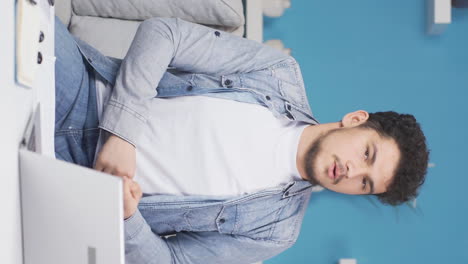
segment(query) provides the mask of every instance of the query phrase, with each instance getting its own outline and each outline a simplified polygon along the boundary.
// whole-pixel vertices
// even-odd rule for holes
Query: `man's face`
[[[394,176],[395,171],[400,158],[400,151],[394,139],[382,137],[373,129],[356,127],[345,127],[329,131],[314,142],[306,154],[305,169],[307,176],[313,184],[318,184],[330,190],[341,193],[350,194],[372,194],[384,193],[391,182]]]

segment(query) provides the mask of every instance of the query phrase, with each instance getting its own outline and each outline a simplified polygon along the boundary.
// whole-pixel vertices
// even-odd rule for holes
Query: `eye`
[[[365,160],[368,160],[369,156],[369,148],[366,148],[365,154],[364,157],[365,155]]]

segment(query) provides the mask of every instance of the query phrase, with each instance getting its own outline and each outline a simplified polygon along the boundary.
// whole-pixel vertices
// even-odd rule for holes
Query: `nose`
[[[345,166],[347,170],[346,176],[348,177],[346,178],[352,179],[358,177],[362,177],[362,176],[367,174],[368,173],[368,169],[366,165],[364,164],[359,164],[350,160],[346,162]]]

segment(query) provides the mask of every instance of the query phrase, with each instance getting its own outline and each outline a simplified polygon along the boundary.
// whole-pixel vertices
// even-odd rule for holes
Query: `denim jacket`
[[[300,70],[295,59],[267,46],[203,26],[172,18],[154,18],[145,21],[140,25],[124,61],[104,56],[81,40],[76,40],[82,54],[98,74],[113,86],[111,98],[105,107],[100,127],[126,140],[137,147],[140,132],[146,125],[150,100],[155,97],[165,97],[203,95],[262,105],[268,108],[277,117],[317,124],[309,106]],[[312,186],[306,181],[293,181],[288,184],[245,195],[224,197],[206,196],[144,195],[139,204],[137,212],[125,221],[125,254],[127,263],[251,263],[267,259],[278,254],[292,245],[297,239],[304,214],[311,194]]]

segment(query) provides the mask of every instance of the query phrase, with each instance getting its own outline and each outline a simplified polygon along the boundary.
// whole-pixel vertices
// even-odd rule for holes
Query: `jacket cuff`
[[[131,144],[137,148],[137,143],[144,125],[146,125],[146,119],[141,115],[135,111],[120,103],[112,100],[110,100],[106,106],[104,112],[102,121],[99,126],[100,128],[105,130],[123,139]]]
[[[141,233],[143,229],[147,224],[145,220],[142,216],[139,210],[137,208],[137,210],[133,215],[128,218],[124,220],[124,233],[125,241],[133,239]]]

